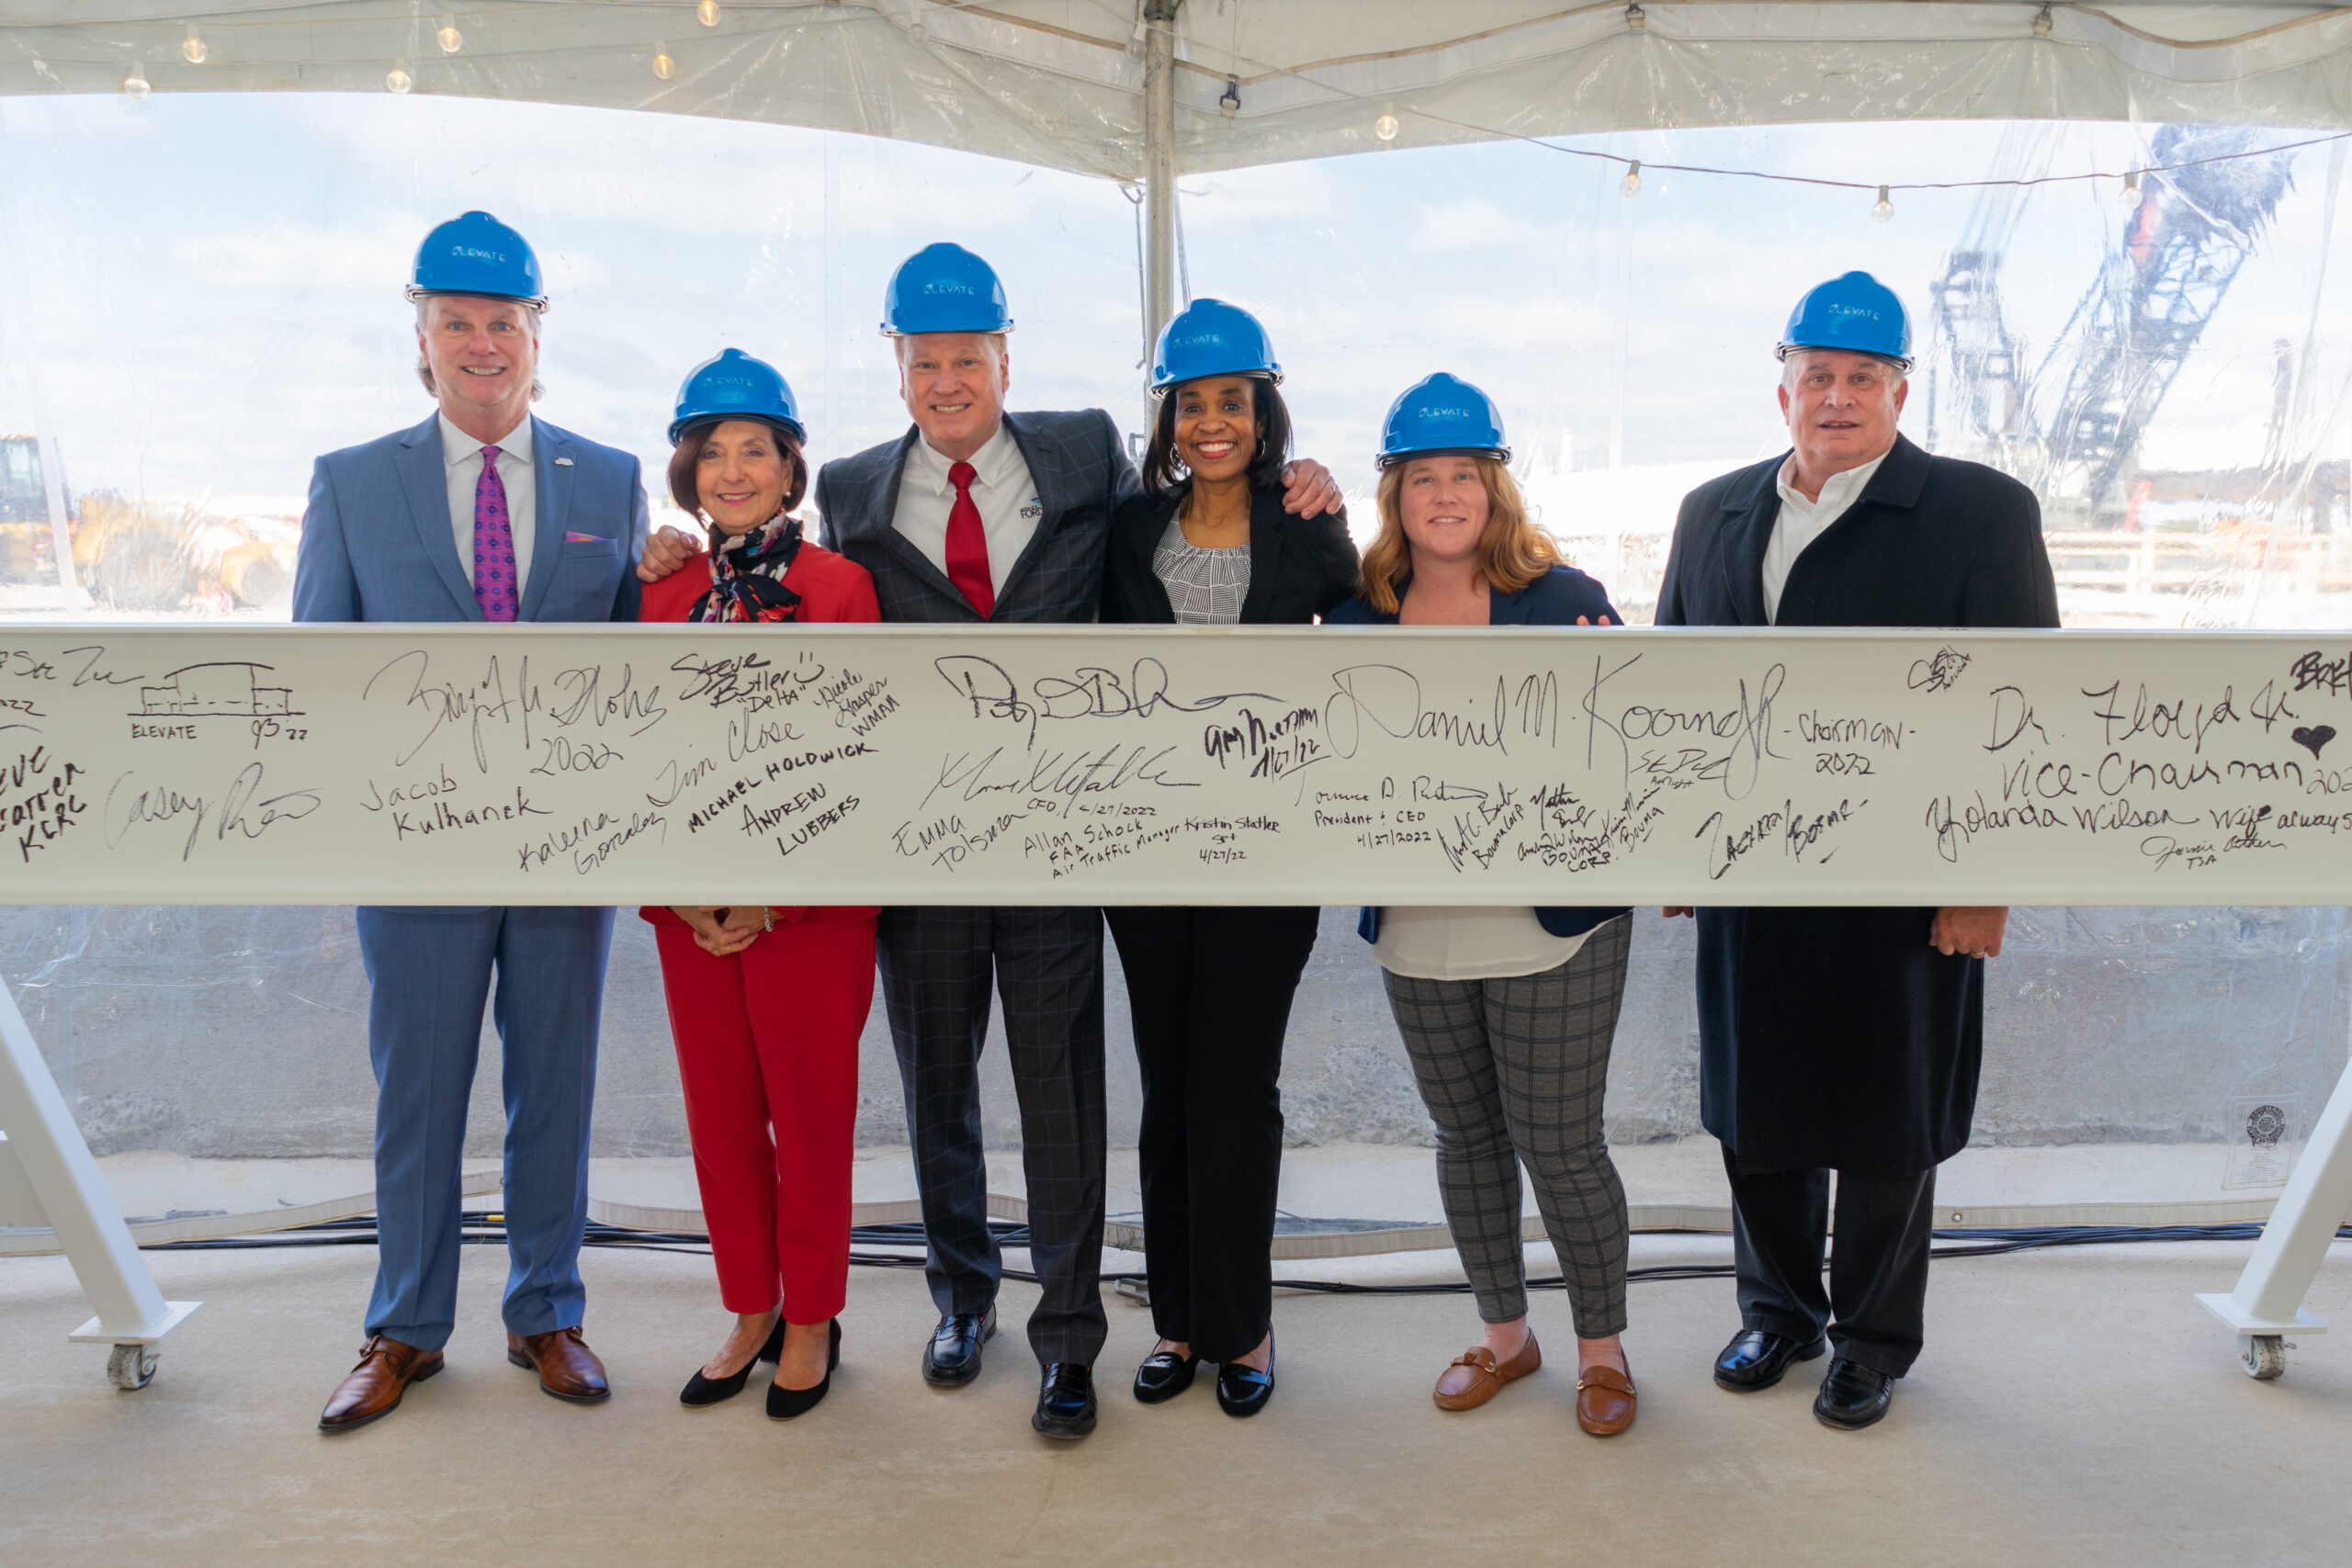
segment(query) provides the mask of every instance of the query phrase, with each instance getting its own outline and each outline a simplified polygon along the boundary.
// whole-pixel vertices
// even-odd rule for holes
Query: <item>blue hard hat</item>
[[[981,258],[960,246],[945,242],[928,246],[906,259],[892,276],[885,294],[882,334],[892,336],[943,333],[1003,333],[1013,327],[1004,289],[992,268]]]
[[[1385,421],[1378,467],[1384,468],[1413,457],[1439,454],[1465,453],[1510,461],[1499,409],[1479,388],[1442,371],[1430,376],[1405,390],[1393,403]]]
[[[1239,374],[1263,377],[1279,385],[1282,370],[1273,357],[1270,339],[1261,322],[1250,311],[1213,298],[1197,299],[1162,328],[1154,351],[1150,389],[1160,394],[1175,385],[1213,376]]]
[[[1852,271],[1815,287],[1797,302],[1777,352],[1781,359],[1799,348],[1828,349],[1867,355],[1891,363],[1906,371],[1912,367],[1910,322],[1896,294],[1865,271]]]
[[[705,420],[754,419],[787,432],[798,443],[806,444],[806,431],[798,417],[796,399],[785,378],[769,364],[729,347],[692,370],[681,386],[668,438],[674,446],[687,426]]]
[[[543,310],[548,306],[537,257],[523,236],[488,213],[476,210],[437,225],[428,233],[417,253],[408,297],[417,300],[435,294],[456,294],[513,299]]]

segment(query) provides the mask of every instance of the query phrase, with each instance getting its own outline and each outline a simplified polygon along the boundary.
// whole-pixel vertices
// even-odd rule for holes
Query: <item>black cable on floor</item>
[[[2260,1235],[2261,1224],[2250,1223],[2137,1227],[2114,1226],[1981,1227],[1937,1230],[1934,1238],[1951,1244],[1930,1250],[1935,1259],[1989,1257],[2065,1247],[2197,1241],[2252,1241]],[[277,1233],[152,1244],[141,1251],[203,1251],[375,1245],[377,1238],[375,1218],[362,1215]],[[584,1246],[708,1257],[708,1236],[703,1233],[640,1231],[593,1223],[586,1227]],[[1306,1293],[1412,1296],[1469,1293],[1468,1281],[1382,1284],[1276,1278],[1274,1289]],[[852,1227],[852,1246],[920,1248],[925,1244],[921,1224],[909,1222]],[[1629,1268],[1628,1282],[1731,1278],[1735,1271],[1730,1264],[1691,1263]],[[462,1214],[464,1245],[504,1245],[503,1215],[490,1210]],[[901,1269],[921,1269],[925,1259],[919,1255],[852,1251],[849,1261],[857,1266]],[[1029,1227],[1018,1222],[991,1221],[989,1227],[1000,1249],[1026,1249]],[[1555,1275],[1527,1280],[1530,1290],[1566,1290],[1565,1278]],[[1106,1284],[1140,1283],[1145,1276],[1129,1271],[1102,1274]],[[1002,1277],[1035,1284],[1035,1273],[1007,1268]],[[1713,1234],[1654,1230],[1635,1231],[1639,1235]],[[2336,1240],[2352,1239],[2352,1224],[2337,1230]]]

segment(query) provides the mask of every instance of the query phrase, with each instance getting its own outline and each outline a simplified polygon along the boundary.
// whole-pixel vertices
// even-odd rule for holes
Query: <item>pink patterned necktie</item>
[[[519,599],[516,566],[506,493],[495,462],[501,448],[487,445],[481,449],[482,466],[476,491],[474,514],[474,590],[486,621],[513,622],[519,616]]]

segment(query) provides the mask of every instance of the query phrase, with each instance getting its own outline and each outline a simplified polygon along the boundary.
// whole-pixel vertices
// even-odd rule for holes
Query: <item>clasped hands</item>
[[[741,952],[764,931],[772,929],[772,915],[764,906],[671,906],[671,911],[693,929],[697,945],[714,957],[726,957]]]
[[[1959,954],[1978,958],[1998,957],[2003,951],[2007,907],[1945,907],[1936,910],[1928,942],[1945,956]],[[1689,907],[1666,907],[1661,911],[1665,917],[1695,916],[1695,909]]]

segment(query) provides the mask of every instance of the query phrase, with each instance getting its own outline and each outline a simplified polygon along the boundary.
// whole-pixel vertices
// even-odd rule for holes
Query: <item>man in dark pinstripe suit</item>
[[[977,1071],[994,972],[1022,1116],[1032,1262],[1043,1288],[1028,1333],[1044,1374],[1033,1427],[1052,1438],[1082,1438],[1096,1422],[1091,1368],[1107,1336],[1098,1280],[1104,1211],[1105,1127],[1101,915],[1096,908],[888,908],[880,919],[878,964],[903,1085],[929,1249],[925,1274],[942,1319],[923,1354],[923,1375],[935,1385],[960,1386],[978,1374],[983,1344],[993,1334],[1001,1258],[988,1224]],[[893,276],[884,309],[913,427],[899,439],[823,466],[816,484],[821,542],[869,570],[887,622],[1084,624],[1097,619],[1109,520],[1140,485],[1114,422],[1105,411],[1007,414],[1009,315],[995,274],[972,254],[944,243],[916,254]],[[1338,507],[1339,492],[1321,465],[1298,462],[1290,476],[1289,508],[1310,515]]]

